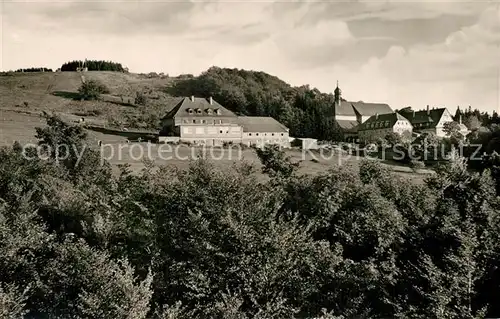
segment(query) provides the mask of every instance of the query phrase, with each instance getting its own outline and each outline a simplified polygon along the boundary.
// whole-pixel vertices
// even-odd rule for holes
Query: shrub
[[[143,106],[147,104],[147,99],[145,95],[141,92],[136,92],[135,103],[137,105],[143,105]]]
[[[3,285],[0,281],[0,318],[22,318],[29,312],[25,310],[28,288],[23,292],[19,289],[13,285]]]
[[[100,98],[101,94],[107,94],[110,92],[108,88],[103,84],[100,82],[96,80],[90,80],[83,82],[78,91],[80,95],[80,99],[81,98],[85,100],[96,100]]]
[[[257,155],[263,165],[263,172],[271,176],[275,176],[279,175],[285,177],[289,177],[295,172],[299,165],[298,163],[292,163],[283,150],[277,145],[271,145],[267,144],[262,148],[256,148]]]
[[[384,137],[387,142],[390,146],[394,146],[402,143],[402,136],[395,132],[390,132]]]
[[[411,160],[409,163],[409,167],[415,172],[417,172],[419,170],[424,168],[425,167],[425,163],[421,161],[415,160]]]

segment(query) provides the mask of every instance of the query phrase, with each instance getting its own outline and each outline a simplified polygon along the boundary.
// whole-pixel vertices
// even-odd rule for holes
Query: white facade
[[[363,142],[373,142],[380,138],[385,138],[386,135],[392,132],[396,133],[402,136],[405,134],[411,136],[413,128],[410,122],[406,119],[399,119],[390,127],[390,121],[377,121],[370,123],[366,123],[367,129],[359,130],[358,132],[359,140]]]
[[[242,132],[242,144],[249,146],[255,145],[256,146],[261,146],[267,144],[274,144],[279,145],[283,147],[290,147],[289,136],[289,132]]]

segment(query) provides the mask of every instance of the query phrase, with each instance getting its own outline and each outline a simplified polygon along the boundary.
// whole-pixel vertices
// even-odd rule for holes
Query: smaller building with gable
[[[358,133],[360,142],[366,143],[375,141],[379,138],[384,138],[390,133],[396,133],[402,136],[407,136],[409,140],[412,136],[413,127],[409,120],[397,112],[382,114],[377,114],[371,117],[359,126]]]

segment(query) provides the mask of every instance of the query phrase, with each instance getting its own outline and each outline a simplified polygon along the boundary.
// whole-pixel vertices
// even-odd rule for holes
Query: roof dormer
[[[207,108],[209,109],[206,109],[206,113],[210,115],[214,114],[213,113],[213,110],[211,108]]]
[[[202,110],[198,108],[199,109],[196,109],[197,114],[202,114]]]
[[[221,115],[221,113],[220,109],[215,109],[215,113],[218,115]]]
[[[195,111],[191,108],[188,108],[187,111],[189,114],[193,114],[194,112]]]

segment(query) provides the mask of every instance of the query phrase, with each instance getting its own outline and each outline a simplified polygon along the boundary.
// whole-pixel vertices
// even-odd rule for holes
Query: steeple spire
[[[337,85],[335,91],[334,89],[334,94],[335,102],[340,102],[341,100],[341,91],[339,87],[339,83],[337,79]]]

